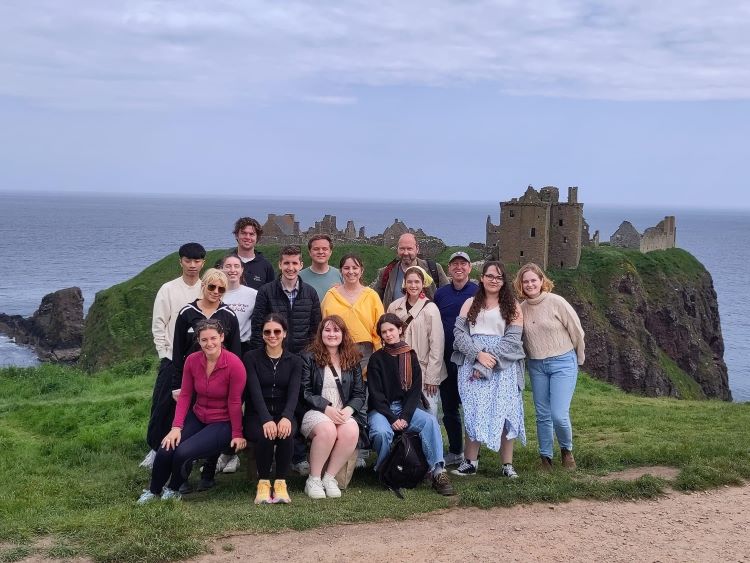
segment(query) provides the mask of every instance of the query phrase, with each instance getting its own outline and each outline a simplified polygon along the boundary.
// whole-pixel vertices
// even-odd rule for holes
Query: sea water
[[[268,213],[294,213],[303,231],[326,214],[336,215],[338,228],[343,230],[348,220],[353,220],[356,228],[365,227],[367,237],[380,233],[397,219],[453,245],[484,242],[487,215],[498,224],[499,202],[358,202],[282,200],[219,197],[207,198],[164,196],[113,196],[0,193],[0,313],[31,315],[45,294],[65,287],[78,286],[83,290],[85,310],[92,304],[96,292],[128,279],[188,241],[199,241],[208,249],[233,247],[232,223],[241,215],[250,215],[264,223]],[[597,207],[584,204],[584,214],[592,233],[599,229],[602,242],[607,240],[623,220],[629,220],[640,232],[669,215],[677,216],[677,244],[699,259],[712,274],[718,296],[731,390],[736,401],[750,401],[750,300],[735,297],[736,287],[750,276],[750,210],[727,211],[669,208]],[[32,352],[0,337],[0,365],[30,365],[36,361]]]

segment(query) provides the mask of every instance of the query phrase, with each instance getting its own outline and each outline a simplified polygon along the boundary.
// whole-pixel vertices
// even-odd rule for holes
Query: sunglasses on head
[[[212,292],[214,291],[218,291],[218,293],[223,294],[226,292],[226,287],[216,284],[207,284],[207,290]]]
[[[279,336],[283,333],[282,329],[264,329],[263,331],[263,335],[266,336],[274,335],[275,336]]]

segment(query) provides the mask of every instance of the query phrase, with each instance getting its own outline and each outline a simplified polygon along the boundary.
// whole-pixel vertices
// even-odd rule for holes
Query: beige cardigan
[[[431,301],[427,299],[420,299],[407,313],[406,306],[406,296],[389,303],[388,312],[394,313],[404,321],[411,314],[413,319],[404,332],[404,340],[417,354],[422,372],[423,384],[439,385],[448,375],[443,356],[445,343],[444,334],[439,308]]]

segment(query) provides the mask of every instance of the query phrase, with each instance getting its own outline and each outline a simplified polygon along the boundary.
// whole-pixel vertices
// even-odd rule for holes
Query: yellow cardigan
[[[375,351],[381,347],[381,340],[376,330],[376,324],[378,320],[384,313],[384,308],[379,296],[373,289],[366,287],[352,306],[338,291],[336,287],[328,290],[321,304],[322,313],[323,317],[334,314],[341,316],[350,332],[352,338],[355,343],[371,342]]]

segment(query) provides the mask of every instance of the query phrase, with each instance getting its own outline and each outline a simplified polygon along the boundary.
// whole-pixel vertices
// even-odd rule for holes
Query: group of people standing
[[[195,460],[204,459],[199,489],[212,488],[216,471],[235,472],[239,464],[237,452],[254,443],[258,477],[255,503],[290,503],[286,479],[292,468],[308,476],[304,492],[314,499],[339,497],[349,481],[353,465],[364,466],[371,447],[376,453],[376,471],[387,456],[396,432],[418,432],[434,489],[445,496],[454,494],[446,469],[461,477],[477,474],[480,444],[500,453],[504,477],[518,477],[512,463],[514,439],[526,440],[522,393],[527,359],[536,411],[542,469],[553,469],[553,434],[557,434],[563,467],[575,468],[569,410],[579,366],[584,360],[584,335],[577,314],[563,298],[551,293],[553,284],[536,264],[523,265],[512,284],[501,262],[485,261],[478,283],[470,279],[471,263],[467,254],[458,251],[449,258],[448,276],[435,261],[420,259],[416,237],[408,232],[399,238],[396,258],[378,272],[370,287],[363,284],[364,262],[356,253],[343,255],[337,268],[331,266],[332,240],[326,235],[315,235],[307,242],[312,264],[304,269],[300,247],[286,246],[280,252],[278,277],[270,263],[255,248],[263,229],[255,219],[244,217],[234,225],[237,248],[199,278],[206,252],[197,242],[183,245],[179,251],[182,276],[163,285],[155,299],[152,332],[161,361],[154,390],[147,439],[152,450],[142,464],[152,466],[151,482],[138,501],[177,498],[191,490],[187,480]],[[440,403],[449,444],[445,453],[438,415]]]

